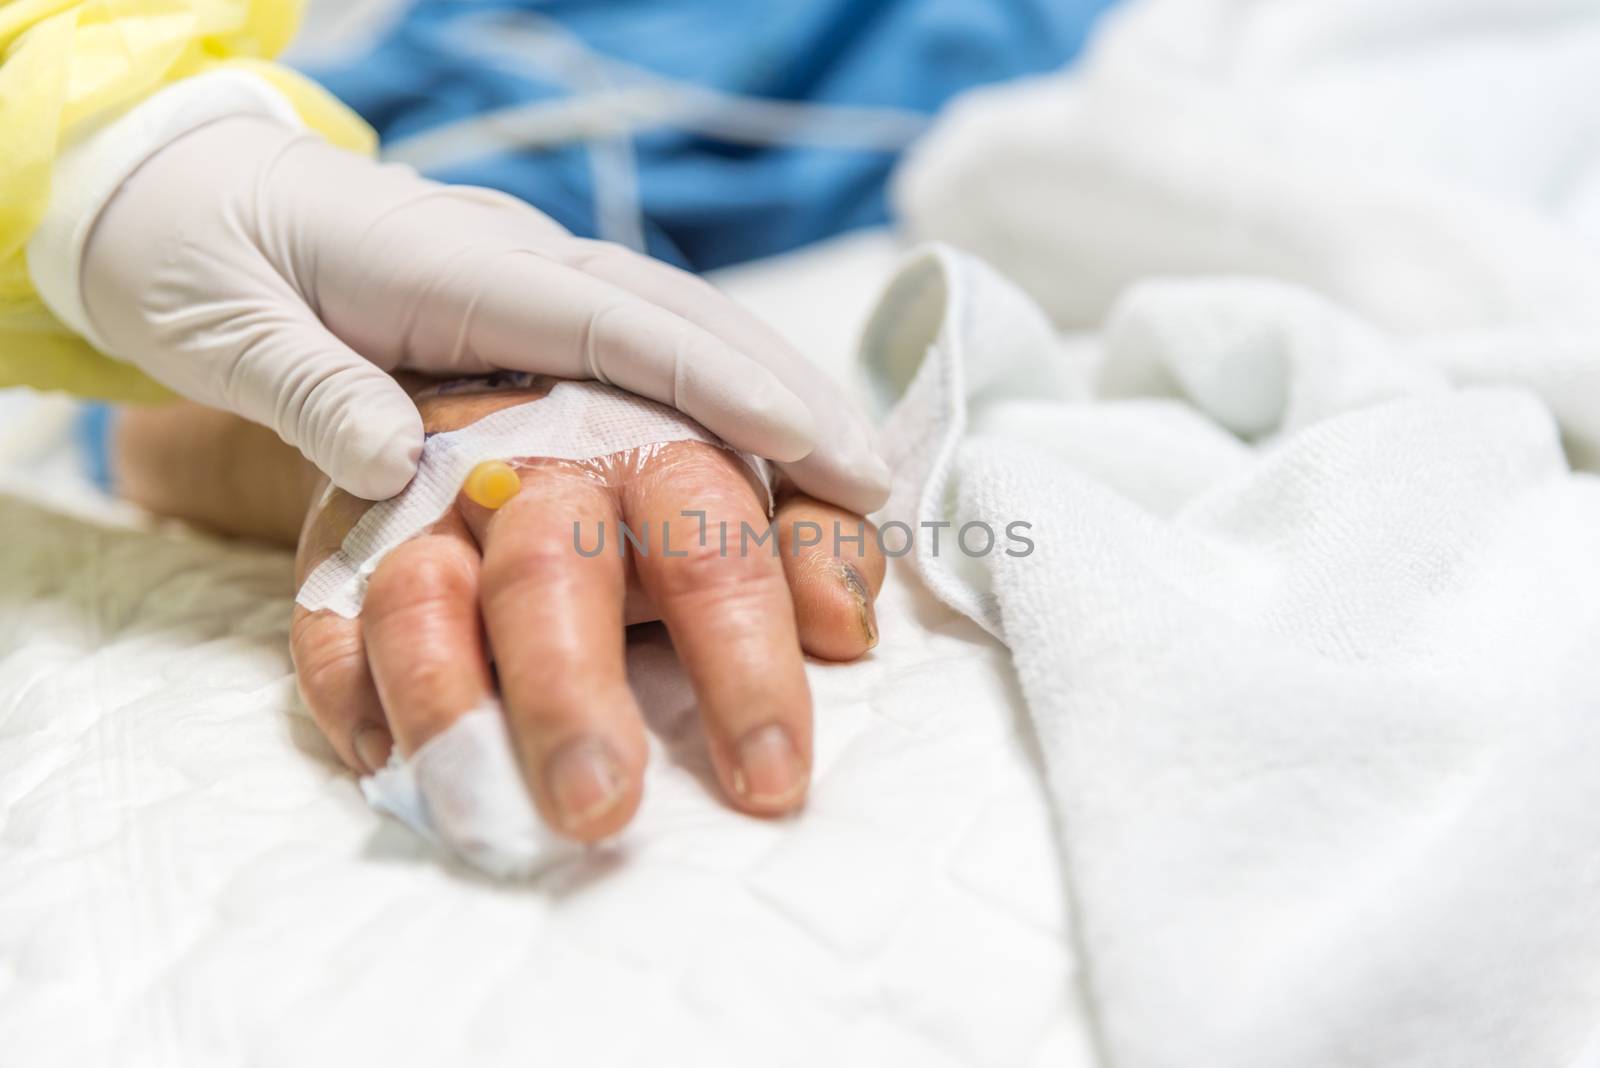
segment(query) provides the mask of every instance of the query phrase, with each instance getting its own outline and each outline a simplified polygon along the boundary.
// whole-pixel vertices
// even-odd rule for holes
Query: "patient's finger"
[[[773,541],[757,545],[752,539],[768,532],[766,513],[740,461],[725,450],[680,442],[662,448],[659,473],[636,480],[624,488],[624,513],[633,527],[646,529],[657,541],[635,556],[640,580],[661,613],[697,693],[713,759],[727,791],[738,806],[757,814],[778,814],[799,807],[808,785],[811,753],[811,703],[797,637],[793,606]],[[704,531],[697,517],[685,517],[688,510],[705,513]]]
[[[494,514],[469,503],[461,506],[484,548],[481,603],[499,673],[502,695],[523,768],[544,818],[557,831],[580,841],[593,841],[621,830],[638,806],[647,751],[641,716],[625,677],[623,609],[627,565],[615,548],[617,516],[608,492],[569,463],[543,461],[523,466],[521,492]],[[608,540],[604,551],[589,555],[602,528]]]
[[[295,605],[290,643],[300,693],[317,724],[347,767],[361,774],[371,773],[386,764],[393,743],[365,654],[363,627],[359,619],[347,619],[328,610],[310,611]],[[303,529],[295,562],[295,579],[297,586],[341,544],[342,540],[371,504],[324,486],[318,503],[313,507]]]
[[[884,579],[886,563],[876,539],[876,527],[858,515],[795,492],[780,502],[775,519],[780,541],[781,556],[794,605],[801,647],[812,656],[835,661],[855,660],[877,645],[878,637],[874,601]]]
[[[478,607],[479,552],[462,518],[452,511],[434,531],[402,544],[383,559],[370,580],[363,609],[367,657],[391,729],[403,753],[408,756],[468,712],[486,704],[493,689]]]
[[[353,770],[366,775],[384,766],[393,744],[365,654],[361,620],[345,618],[327,610],[312,612],[296,605],[291,632],[291,651],[301,695],[314,719],[342,761]]]

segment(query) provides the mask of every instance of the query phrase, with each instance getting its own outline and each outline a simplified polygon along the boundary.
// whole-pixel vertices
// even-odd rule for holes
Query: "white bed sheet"
[[[289,557],[150,524],[91,494],[59,441],[69,411],[60,403],[0,395],[0,947],[0,1062],[19,1065],[600,1064],[674,1063],[691,1054],[696,1064],[1077,1065],[1093,1061],[1078,999],[1058,858],[1014,676],[1005,650],[894,567],[879,608],[883,644],[862,664],[810,667],[817,708],[817,786],[803,818],[766,824],[732,815],[704,787],[689,692],[675,673],[653,670],[646,699],[659,740],[639,827],[625,846],[529,885],[492,885],[370,811],[296,700],[286,645],[291,602]],[[897,252],[887,237],[869,234],[726,274],[721,281],[839,375],[850,368],[853,334]],[[648,629],[631,646],[632,664],[658,668],[672,656],[660,630]]]

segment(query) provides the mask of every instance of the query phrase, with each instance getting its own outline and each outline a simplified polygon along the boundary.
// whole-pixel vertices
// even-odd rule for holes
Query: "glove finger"
[[[446,313],[441,322],[464,322],[459,333],[473,359],[490,367],[596,379],[677,408],[735,446],[773,459],[794,461],[810,453],[817,442],[816,422],[808,406],[769,370],[690,321],[616,287],[535,253],[513,253],[499,257],[492,267],[469,279],[469,272],[456,272],[448,286],[435,289],[461,310],[454,319]]]
[[[814,410],[770,369],[704,328],[629,291],[566,265],[558,252],[574,241],[542,214],[506,196],[479,189],[429,185],[399,210],[388,210],[378,224],[364,219],[358,232],[321,243],[317,290],[319,311],[335,333],[379,364],[432,374],[477,374],[497,370],[516,370],[604,381],[681,410],[733,445],[778,461],[795,461],[811,453],[818,440]]]
[[[221,406],[272,428],[345,491],[368,500],[388,499],[403,490],[417,470],[424,438],[422,420],[413,401],[392,377],[357,354],[308,315],[257,327],[260,333],[243,344],[221,384]]]
[[[818,427],[818,447],[802,459],[782,464],[786,473],[807,493],[864,515],[878,508],[888,499],[890,471],[874,448],[869,422],[845,394],[827,375],[804,358],[780,333],[702,279],[614,244],[575,239],[563,245],[570,250],[569,265],[690,321],[768,369],[809,407]]]

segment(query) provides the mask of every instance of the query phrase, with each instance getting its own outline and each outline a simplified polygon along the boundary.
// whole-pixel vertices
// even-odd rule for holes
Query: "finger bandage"
[[[500,702],[490,698],[404,759],[395,748],[387,765],[361,780],[362,792],[373,809],[394,816],[428,841],[443,845],[480,871],[499,878],[526,878],[581,852],[582,848],[555,835],[543,825],[528,793],[514,754]]]
[[[560,381],[543,398],[499,411],[461,430],[431,435],[426,441],[416,477],[400,495],[370,507],[344,539],[339,549],[313,569],[297,594],[297,603],[311,611],[326,609],[351,619],[359,615],[369,578],[388,552],[432,527],[454,503],[465,482],[481,463],[521,458],[589,460],[640,447],[678,441],[696,441],[725,448],[721,441],[675,410],[600,383]],[[766,493],[769,512],[772,504],[771,485],[766,462],[750,454],[735,452],[754,473]]]

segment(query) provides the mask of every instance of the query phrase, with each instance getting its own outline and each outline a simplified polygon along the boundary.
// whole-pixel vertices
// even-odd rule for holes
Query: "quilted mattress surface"
[[[1093,1061],[1077,998],[1066,896],[1023,711],[1005,650],[919,589],[908,569],[893,568],[880,607],[882,645],[862,664],[810,668],[817,709],[817,786],[802,818],[764,823],[734,816],[709,793],[690,694],[660,628],[639,628],[629,654],[656,743],[643,814],[625,841],[531,883],[500,885],[476,876],[368,809],[297,701],[287,651],[292,569],[286,554],[208,539],[137,517],[88,490],[58,440],[69,414],[59,402],[0,396],[0,908],[0,1062],[7,1065],[646,1064],[1082,1065]],[[853,239],[725,278],[727,286],[844,374],[852,333],[891,259],[886,240]]]

